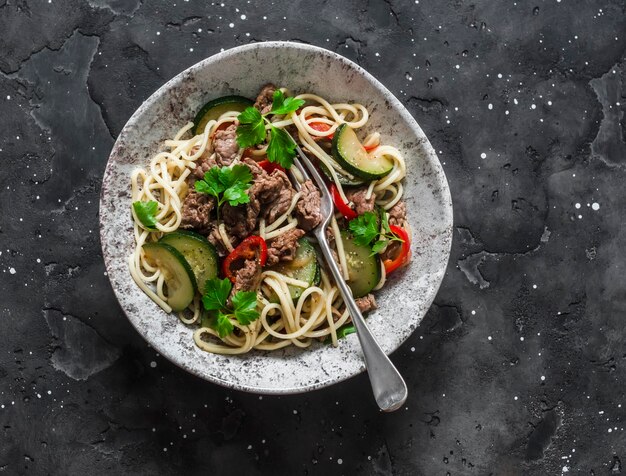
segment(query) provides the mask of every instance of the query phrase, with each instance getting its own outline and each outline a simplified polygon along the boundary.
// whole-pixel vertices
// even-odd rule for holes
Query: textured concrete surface
[[[249,474],[484,475],[621,474],[626,460],[624,380],[626,376],[624,219],[626,144],[626,18],[623,1],[444,2],[356,1],[300,2],[151,2],[111,0],[61,1],[0,0],[0,270],[0,474]],[[304,396],[263,398],[220,388],[180,371],[150,350],[120,312],[104,272],[97,234],[97,206],[101,176],[114,138],[135,108],[169,77],[221,48],[270,39],[300,40],[338,51],[371,71],[408,106],[438,151],[449,180],[455,206],[455,236],[449,268],[435,303],[421,327],[392,358],[407,379],[411,394],[404,410],[387,416],[376,411],[366,376]]]

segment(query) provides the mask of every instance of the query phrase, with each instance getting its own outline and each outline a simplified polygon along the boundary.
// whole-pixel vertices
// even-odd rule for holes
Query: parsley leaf
[[[294,141],[288,133],[282,129],[271,126],[270,140],[267,152],[268,161],[277,163],[286,169],[290,168],[293,163],[293,158],[296,154],[295,151],[296,145]]]
[[[372,246],[372,254],[376,254],[380,253],[384,250],[385,250],[389,243],[389,241],[385,239],[379,239],[381,240],[375,242]]]
[[[225,188],[221,180],[221,171],[219,167],[215,166],[208,170],[205,174],[203,180],[197,180],[194,186],[196,191],[203,193],[212,195],[217,198],[220,193],[224,192]]]
[[[240,291],[234,294],[231,299],[232,306],[228,306],[228,300],[232,287],[231,282],[226,278],[222,280],[215,278],[206,281],[204,292],[202,299],[204,308],[208,311],[217,311],[215,319],[210,321],[207,318],[206,323],[214,326],[220,337],[223,337],[233,332],[234,327],[230,319],[234,318],[242,325],[247,325],[259,318],[260,314],[257,310],[257,293],[253,291]],[[203,317],[202,324],[204,326],[205,321]]]
[[[229,315],[219,312],[217,315],[216,330],[221,338],[222,338],[232,333],[234,329],[234,327],[229,318]]]
[[[292,97],[285,97],[283,92],[278,89],[273,94],[272,110],[263,115],[254,107],[247,108],[238,115],[239,125],[236,130],[237,142],[240,147],[251,147],[265,142],[267,138],[266,123],[270,125],[270,137],[267,151],[268,161],[280,164],[283,168],[289,168],[293,163],[296,145],[294,141],[288,133],[282,129],[272,126],[266,115],[284,115],[292,112],[303,106],[306,101]]]
[[[203,180],[199,180],[195,182],[195,190],[201,193],[205,193],[216,197],[218,201],[218,207],[227,201],[232,207],[240,204],[249,202],[249,197],[245,191],[252,185],[253,176],[248,166],[242,164],[238,164],[231,167],[223,166],[221,169],[215,165],[205,173]]]
[[[366,246],[370,244],[378,235],[379,231],[376,214],[372,212],[366,212],[349,222],[349,227],[354,237],[354,241],[357,245]]]
[[[132,204],[136,215],[142,225],[148,229],[153,230],[157,230],[156,225],[157,223],[156,216],[158,208],[158,203],[155,201],[150,201],[146,202],[140,201],[136,201]]]
[[[215,278],[207,279],[202,300],[205,310],[219,310],[226,307],[226,302],[230,293],[232,286],[231,282],[226,278],[222,280]]]
[[[301,99],[297,99],[293,97],[289,97],[285,98],[283,93],[280,89],[276,89],[274,93],[273,98],[272,108],[270,112],[272,114],[279,115],[283,115],[288,114],[300,108],[305,102],[305,101]]]
[[[251,147],[264,141],[266,137],[265,123],[263,117],[257,109],[253,107],[248,107],[237,116],[240,124],[237,128],[236,133],[236,140],[239,146],[243,148],[247,147]]]
[[[234,314],[238,321],[243,325],[247,325],[259,318],[259,313],[257,310],[257,293],[252,291],[244,292],[246,291],[240,291],[233,296],[232,301],[231,299],[234,309]]]

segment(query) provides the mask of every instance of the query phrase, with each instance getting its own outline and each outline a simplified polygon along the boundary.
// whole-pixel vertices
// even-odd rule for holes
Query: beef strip
[[[213,141],[213,150],[215,154],[215,160],[218,166],[230,165],[237,157],[239,152],[239,147],[236,141],[236,135],[237,123],[233,123],[223,130],[219,130],[215,133]]]
[[[222,206],[222,216],[228,232],[239,238],[246,238],[256,227],[259,216],[266,218],[267,224],[271,224],[278,217],[286,212],[290,205],[294,191],[285,173],[279,170],[275,170],[269,175],[254,163],[254,166],[258,167],[262,172],[257,175],[252,185],[248,190],[249,203],[233,207],[227,203]]]
[[[400,200],[388,211],[389,215],[389,225],[403,226],[402,225],[406,219],[406,205],[404,201]]]
[[[259,197],[263,203],[268,205],[264,210],[264,216],[268,225],[274,222],[277,218],[286,213],[290,206],[293,196],[295,192],[290,182],[285,173],[279,170],[275,170],[269,177],[269,182],[265,186],[266,188],[263,194],[264,198]]]
[[[374,295],[370,293],[365,296],[355,299],[357,306],[361,312],[361,313],[365,313],[378,308]]]
[[[265,170],[258,165],[258,162],[253,159],[249,157],[245,157],[240,161],[245,164],[249,167],[254,179],[264,174],[266,174]]]
[[[208,229],[205,233],[208,241],[214,245],[219,256],[223,257],[229,254],[229,251],[223,243],[221,236],[219,232],[217,222],[213,221]],[[230,235],[227,230],[227,234],[233,247],[235,247],[239,244],[240,240],[236,237],[231,234]]]
[[[192,229],[196,230],[200,233],[206,234],[210,231],[211,223],[211,212],[215,206],[215,198],[209,195],[197,192],[192,188],[184,199],[181,212],[182,216],[180,227],[184,229]]]
[[[372,212],[375,207],[375,202],[376,196],[374,192],[369,199],[366,199],[367,189],[368,188],[363,187],[354,189],[345,189],[346,196],[350,202],[354,205],[353,207],[358,216],[366,212]]]
[[[256,291],[260,283],[261,271],[261,267],[257,260],[245,260],[240,268],[235,271],[235,281],[231,293],[230,298],[240,291]]]
[[[255,228],[257,224],[257,220],[260,210],[260,202],[252,196],[249,191],[250,198],[250,202],[244,205],[232,206],[227,202],[222,205],[220,213],[228,233],[233,235],[239,239],[247,237]]]
[[[295,228],[286,232],[271,240],[268,246],[267,260],[266,265],[271,267],[281,261],[291,261],[294,259],[298,246],[297,240],[305,234],[304,230]]]
[[[321,196],[320,192],[310,179],[302,183],[301,190],[302,194],[297,203],[295,209],[295,213],[300,227],[306,231],[309,231],[317,226],[322,221],[321,209]]]
[[[258,109],[262,113],[260,114],[265,114],[270,111],[272,106],[273,100],[273,95],[276,89],[277,89],[275,85],[269,83],[264,85],[259,93],[255,102],[254,107]]]

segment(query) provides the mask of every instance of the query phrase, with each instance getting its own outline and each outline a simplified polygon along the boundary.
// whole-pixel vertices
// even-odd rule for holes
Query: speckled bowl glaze
[[[136,286],[127,269],[127,259],[133,248],[130,185],[131,171],[138,166],[145,167],[164,142],[193,117],[200,106],[212,98],[234,93],[253,98],[264,83],[273,82],[294,92],[314,92],[334,102],[354,101],[364,104],[371,113],[368,128],[380,131],[383,142],[397,146],[404,155],[407,165],[405,192],[409,219],[413,229],[413,260],[407,268],[392,275],[383,290],[377,292],[378,310],[369,315],[368,324],[384,351],[389,353],[398,348],[417,327],[433,300],[444,275],[449,255],[452,232],[452,205],[446,178],[434,150],[420,127],[394,95],[362,68],[341,56],[325,49],[291,42],[265,42],[238,47],[213,56],[185,70],[156,91],[132,116],[120,134],[112,150],[104,176],[100,204],[100,229],[104,260],[112,286],[122,308],[138,332],[161,354],[184,369],[202,378],[234,389],[267,394],[283,394],[303,392],[331,385],[358,374],[365,369],[357,336],[351,335],[340,341],[338,348],[317,342],[308,349],[290,348],[273,352],[253,352],[240,356],[224,356],[205,353],[195,346],[192,337],[193,329],[183,324],[173,315],[167,315]]]

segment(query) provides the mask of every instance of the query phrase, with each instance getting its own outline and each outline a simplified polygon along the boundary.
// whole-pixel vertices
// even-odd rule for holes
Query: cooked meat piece
[[[372,193],[372,196],[368,199],[365,198],[367,193],[367,188],[363,187],[349,190],[347,189],[345,190],[346,196],[350,202],[354,205],[354,209],[358,216],[366,212],[371,212],[374,210],[376,197],[375,193]]]
[[[269,83],[264,85],[259,93],[255,102],[254,107],[258,109],[263,115],[271,110],[273,99],[273,95],[276,89],[277,89],[275,85]]]
[[[244,205],[232,206],[227,202],[223,204],[220,212],[228,233],[240,239],[247,237],[255,228],[257,224],[257,220],[260,209],[260,202],[254,198],[249,191],[250,198],[250,202]]]
[[[235,271],[235,280],[230,297],[240,291],[255,291],[258,287],[260,283],[261,271],[261,265],[255,260],[244,260],[242,267]]]
[[[302,183],[301,192],[302,194],[296,205],[295,212],[300,227],[306,231],[309,231],[317,226],[322,221],[321,209],[321,196],[320,192],[310,179]]]
[[[277,218],[286,213],[290,206],[293,196],[295,192],[290,182],[285,173],[279,170],[275,170],[269,177],[269,179],[265,186],[265,190],[261,196],[257,195],[264,205],[267,204],[267,208],[264,208],[264,216],[268,225],[274,222]]]
[[[257,162],[253,159],[249,157],[244,157],[241,162],[245,164],[249,167],[254,178],[256,178],[264,174],[266,174],[265,170],[259,166]]]
[[[183,202],[181,214],[182,218],[180,227],[186,229],[193,229],[201,233],[205,234],[210,231],[211,219],[211,213],[216,203],[214,197],[201,193],[199,193],[194,190],[190,190]]]
[[[370,293],[365,296],[355,299],[357,306],[361,312],[361,313],[365,313],[378,308],[374,295]]]
[[[268,246],[267,260],[266,265],[271,267],[281,261],[291,261],[294,259],[298,245],[297,240],[305,234],[304,230],[294,228],[286,232],[271,240]]]
[[[214,245],[219,256],[223,257],[229,254],[229,251],[223,243],[221,236],[219,232],[217,222],[213,221],[210,226],[208,231],[206,234],[207,239],[210,243]],[[237,246],[240,240],[236,237],[232,235],[227,233],[228,237],[233,247]]]
[[[402,226],[402,225],[406,219],[406,205],[404,201],[400,200],[388,211],[389,215],[389,224],[398,226]]]
[[[237,156],[239,151],[239,147],[236,141],[236,132],[237,124],[233,123],[223,130],[216,131],[213,141],[213,149],[215,153],[215,160],[218,165],[222,166],[231,164]]]
[[[228,232],[239,238],[246,238],[255,228],[262,208],[263,210],[262,216],[266,218],[268,224],[272,223],[277,217],[286,212],[289,207],[294,191],[286,175],[281,170],[276,170],[269,175],[264,172],[256,177],[252,185],[248,190],[249,203],[233,207],[226,203],[222,207],[221,212]]]
[[[203,179],[206,172],[213,167],[217,165],[214,153],[208,150],[208,147],[196,162],[196,167],[193,171],[189,176],[187,180],[187,184],[192,188],[196,180],[200,180]]]

